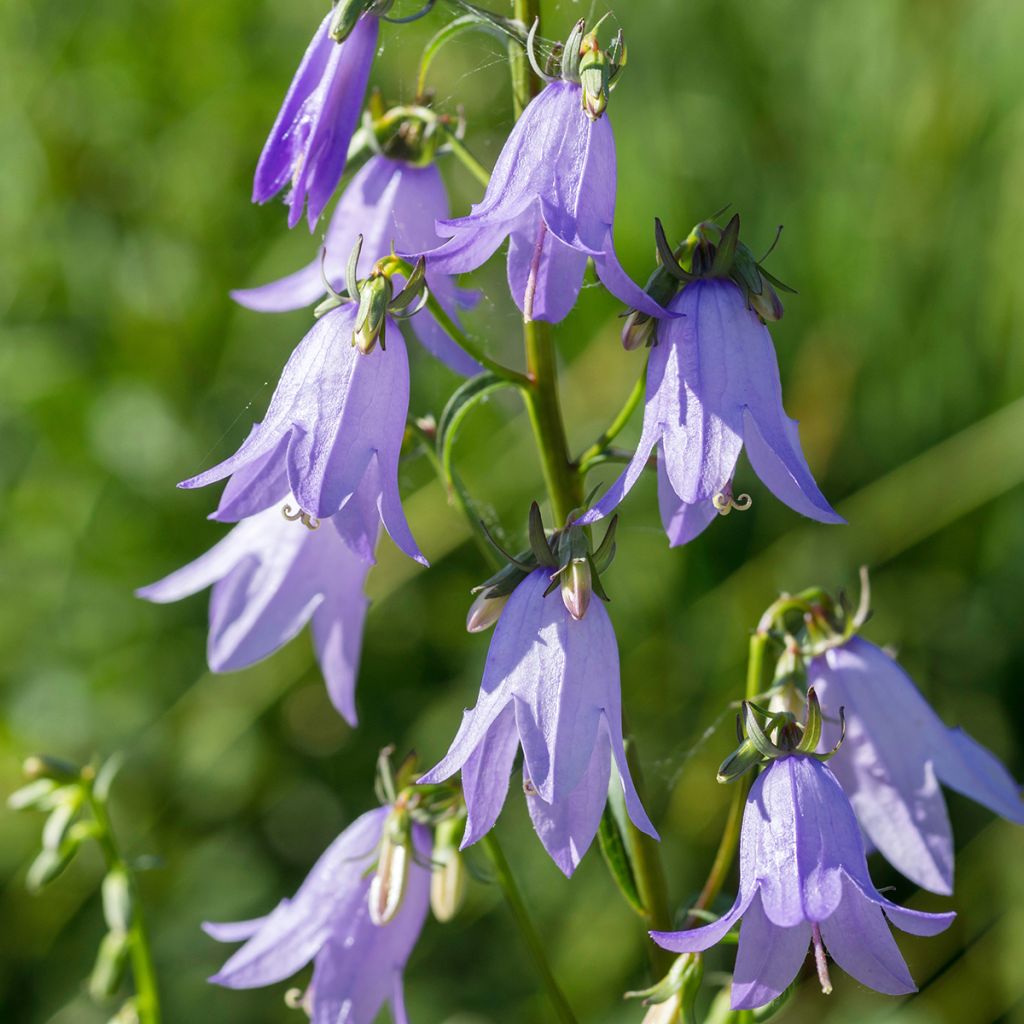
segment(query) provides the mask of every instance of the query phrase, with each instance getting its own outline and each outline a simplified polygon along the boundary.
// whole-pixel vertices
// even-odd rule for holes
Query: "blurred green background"
[[[18,786],[20,758],[38,749],[80,759],[121,749],[129,759],[115,790],[115,820],[131,853],[159,854],[164,865],[143,878],[169,1021],[294,1022],[279,989],[235,994],[204,983],[228,952],[198,931],[199,920],[255,916],[290,892],[336,831],[371,804],[374,754],[389,741],[436,760],[475,694],[488,640],[462,631],[469,590],[486,572],[422,458],[402,470],[409,517],[433,568],[424,572],[383,543],[358,695],[363,724],[353,733],[330,711],[306,635],[254,670],[217,678],[204,669],[206,598],[158,609],[133,599],[132,590],[203,552],[224,530],[203,520],[217,494],[176,492],[173,483],[231,452],[265,408],[282,363],[309,323],[308,312],[265,317],[234,307],[226,292],[301,266],[316,247],[303,228],[287,233],[282,207],[249,205],[253,164],[293,70],[325,5],[311,0],[102,0],[86,5],[0,4],[0,640],[5,681],[0,719],[0,791]],[[867,635],[900,648],[902,660],[949,723],[961,723],[1024,775],[1019,689],[1024,663],[1024,296],[1019,269],[1024,171],[1024,5],[1014,0],[633,0],[618,6],[631,61],[610,108],[619,146],[618,247],[625,266],[642,282],[653,265],[652,218],[660,215],[674,236],[729,202],[743,214],[745,239],[757,251],[787,225],[769,268],[800,291],[775,331],[789,412],[799,418],[810,465],[851,526],[825,529],[796,517],[740,470],[755,506],[718,523],[690,549],[669,552],[658,525],[653,480],[638,487],[624,508],[618,559],[607,580],[622,652],[625,705],[638,738],[677,906],[691,901],[710,862],[728,798],[712,771],[731,743],[731,722],[698,744],[741,685],[747,631],[779,588],[854,586],[859,563],[873,566],[876,614]],[[840,973],[830,1001],[805,984],[786,1021],[982,1024],[1024,1020],[1024,835],[952,796],[959,851],[956,925],[938,939],[899,939],[923,992],[905,1003],[874,996]],[[108,1018],[82,992],[101,928],[97,857],[84,856],[42,896],[27,896],[23,876],[38,844],[39,817],[3,812],[0,841],[0,1015],[5,1024],[99,1024]],[[514,787],[499,829],[582,1022],[638,1022],[643,1013],[619,995],[645,982],[642,929],[616,897],[594,850],[569,884],[542,853]],[[475,885],[467,912],[449,927],[429,923],[406,976],[413,1020],[457,1024],[547,1021],[533,971],[492,886]],[[558,332],[571,437],[582,449],[627,395],[642,359],[619,348],[615,302],[593,287]],[[511,530],[519,528],[541,481],[521,410],[503,400],[475,413],[458,448],[465,478]],[[512,120],[501,48],[481,35],[451,45],[433,72],[441,106],[465,105],[471,148],[491,162]],[[375,77],[389,100],[411,100],[420,45],[447,15],[444,1],[425,23],[386,31]],[[482,276],[488,296],[468,323],[493,351],[515,361],[519,330],[498,260]],[[417,354],[414,413],[438,413],[455,380]],[[874,879],[921,908],[950,902],[917,893],[879,861]],[[547,2],[546,35],[561,36],[587,3]],[[480,189],[449,157],[443,166],[459,212]]]

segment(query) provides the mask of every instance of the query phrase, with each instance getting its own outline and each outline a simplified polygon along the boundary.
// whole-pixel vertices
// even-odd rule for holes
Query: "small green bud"
[[[390,278],[383,274],[372,274],[359,285],[358,297],[359,305],[353,333],[353,342],[360,352],[365,355],[371,352],[379,340],[383,349],[385,345],[386,317],[389,304],[392,298],[393,288]]]
[[[509,598],[510,594],[494,597],[489,595],[487,591],[476,596],[467,615],[466,628],[469,633],[477,633],[485,631],[496,623]]]
[[[582,102],[584,111],[591,120],[597,120],[604,112],[607,106],[609,91],[610,65],[607,54],[600,48],[596,32],[587,33],[581,45],[581,57],[578,70],[579,79],[582,89]]]
[[[89,993],[94,1000],[101,1003],[112,998],[118,991],[123,980],[130,950],[130,937],[123,932],[111,931],[106,934],[101,942],[96,961],[89,979]]]
[[[81,769],[76,765],[68,761],[46,755],[32,755],[23,762],[23,773],[26,779],[33,780],[43,778],[49,779],[59,783],[67,783],[81,780]]]
[[[37,778],[9,795],[7,805],[10,810],[49,810],[52,806],[51,797],[58,788],[57,784],[52,780],[47,778]]]
[[[582,620],[588,610],[593,590],[593,581],[589,559],[585,557],[571,560],[561,574],[561,596],[565,607],[574,619]]]
[[[126,872],[121,868],[114,868],[105,877],[102,884],[102,901],[105,920],[109,929],[113,932],[127,932],[131,926],[132,906],[132,896],[130,882]]]
[[[78,847],[77,843],[68,840],[60,849],[48,849],[44,848],[34,860],[27,873],[26,886],[30,892],[36,893],[59,876],[71,861]]]
[[[369,890],[369,907],[371,919],[375,925],[381,926],[392,920],[400,908],[408,875],[411,840],[408,815],[404,810],[395,808],[386,820],[383,832],[376,871]]]
[[[455,917],[464,902],[467,885],[467,873],[463,857],[459,849],[459,844],[465,820],[462,816],[443,820],[435,831],[430,897],[431,907],[435,918],[442,923],[449,921]]]
[[[43,827],[42,834],[42,844],[45,849],[56,850],[60,848],[77,816],[82,805],[82,794],[80,790],[74,787],[68,787],[71,791],[66,798],[62,799],[50,814]]]

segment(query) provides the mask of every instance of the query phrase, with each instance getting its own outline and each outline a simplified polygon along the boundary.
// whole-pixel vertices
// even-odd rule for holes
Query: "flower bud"
[[[382,274],[373,274],[359,285],[358,296],[359,306],[353,333],[353,342],[363,355],[371,353],[379,338],[383,349],[385,345],[385,334],[387,309],[392,297],[393,287],[389,278]]]
[[[648,1009],[641,1024],[684,1024],[684,1019],[682,1015],[682,999],[680,993],[676,993],[664,1002],[652,1004]]]
[[[589,559],[581,558],[571,560],[561,574],[561,594],[564,605],[574,619],[581,620],[586,614],[593,591],[592,576]]]
[[[651,345],[654,339],[657,321],[648,314],[633,309],[627,317],[624,323],[621,335],[623,348],[627,351],[632,351]]]
[[[78,844],[70,840],[58,849],[52,849],[44,848],[34,860],[28,871],[26,879],[26,886],[30,892],[37,892],[60,875],[70,862],[78,848]]]
[[[434,863],[431,878],[430,903],[435,918],[442,923],[452,920],[464,902],[467,885],[467,873],[463,858],[458,847],[465,818],[459,817],[447,819],[439,824],[435,832],[433,855]]]
[[[409,869],[410,841],[408,816],[403,810],[394,810],[385,822],[376,871],[369,890],[369,905],[370,917],[375,925],[382,926],[392,920],[400,908]]]
[[[63,783],[80,780],[81,772],[78,766],[68,761],[47,755],[32,755],[25,760],[22,767],[23,773],[26,779],[32,780],[44,778]]]
[[[467,615],[466,626],[467,631],[471,633],[477,633],[485,631],[495,624],[506,604],[510,594],[497,597],[488,596],[487,591],[478,595],[473,602]]]
[[[124,869],[114,868],[104,878],[101,891],[104,916],[108,928],[113,932],[127,932],[131,926],[132,908],[132,898],[130,882]]]
[[[121,986],[129,956],[131,940],[125,932],[111,931],[105,935],[100,945],[96,961],[89,979],[89,993],[96,1002],[102,1002],[113,997]]]
[[[581,57],[578,71],[582,92],[583,109],[591,120],[597,120],[605,111],[608,99],[610,66],[607,54],[599,47],[596,32],[591,32],[584,38],[581,48]]]

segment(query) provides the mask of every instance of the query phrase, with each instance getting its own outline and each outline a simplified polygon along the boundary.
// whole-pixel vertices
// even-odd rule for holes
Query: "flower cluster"
[[[671,547],[693,541],[716,517],[751,504],[732,490],[740,453],[779,501],[821,524],[844,522],[818,487],[783,403],[779,366],[768,324],[783,317],[778,282],[740,240],[738,215],[723,226],[705,220],[675,249],[657,224],[659,267],[642,290],[625,271],[615,251],[616,153],[608,106],[626,59],[621,34],[606,50],[582,21],[540,61],[536,30],[469,5],[464,18],[510,34],[544,82],[515,123],[477,204],[454,219],[436,158],[450,151],[486,177],[462,144],[462,124],[432,109],[427,98],[387,111],[366,90],[390,0],[341,0],[316,29],[255,169],[254,202],[285,193],[289,225],[316,226],[347,169],[352,171],[327,225],[323,247],[306,266],[280,280],[231,293],[240,305],[263,314],[314,306],[315,321],[285,364],[266,412],[234,453],[179,485],[189,489],[227,481],[211,519],[234,527],[204,555],[137,593],[161,604],[210,588],[208,662],[215,672],[240,669],[270,655],[311,623],[317,657],[335,709],[356,725],[356,682],[368,603],[364,590],[382,532],[409,558],[428,565],[402,508],[400,460],[424,439],[437,442],[437,463],[451,494],[478,528],[481,516],[450,464],[453,423],[496,386],[516,387],[527,405],[543,456],[556,528],[546,529],[536,502],[530,512],[527,550],[512,556],[499,547],[501,568],[478,589],[466,622],[470,634],[494,628],[477,698],[440,762],[417,778],[410,763],[380,778],[381,807],[359,817],[325,852],[295,896],[259,920],[205,926],[214,939],[245,942],[212,980],[233,989],[272,984],[314,962],[312,982],[297,1000],[316,1024],[370,1024],[384,1004],[404,1023],[402,974],[431,905],[442,922],[456,911],[465,882],[459,850],[480,842],[488,849],[521,751],[523,789],[535,832],[558,869],[571,876],[597,836],[619,886],[648,919],[654,916],[635,877],[658,835],[640,796],[624,732],[618,648],[603,578],[615,554],[615,518],[599,543],[593,525],[614,512],[650,467],[656,471],[659,512]],[[1019,788],[992,754],[964,732],[947,729],[894,659],[858,635],[866,617],[816,591],[772,605],[754,639],[781,648],[775,683],[743,705],[740,748],[721,766],[722,782],[756,770],[741,819],[739,893],[730,911],[703,927],[651,932],[657,943],[688,958],[656,991],[672,1013],[701,975],[695,959],[742,921],[731,991],[734,1010],[757,1009],[782,996],[812,948],[823,990],[830,991],[828,956],[860,982],[887,994],[915,988],[888,926],[926,936],[946,928],[954,915],[908,911],[881,895],[868,874],[864,837],[909,879],[940,894],[952,890],[953,842],[940,784],[956,789],[1013,821],[1024,823]],[[580,460],[568,456],[550,351],[520,371],[503,366],[463,332],[456,317],[476,301],[454,278],[484,265],[507,239],[508,290],[534,340],[538,322],[560,323],[577,303],[588,267],[627,308],[625,348],[648,348],[641,437],[632,455],[621,459],[609,446],[628,413]],[[465,378],[439,421],[410,421],[410,388],[424,354],[407,349],[405,323],[428,354]],[[616,458],[627,466],[596,502],[584,498],[588,469]]]

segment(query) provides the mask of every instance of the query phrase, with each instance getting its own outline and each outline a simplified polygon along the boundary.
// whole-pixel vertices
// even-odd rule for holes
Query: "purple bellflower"
[[[446,757],[420,780],[425,783],[441,782],[461,770],[468,817],[462,848],[476,842],[493,827],[506,798],[511,770],[520,743],[524,754],[524,784],[533,825],[550,856],[566,875],[571,875],[594,839],[606,802],[613,759],[623,787],[627,809],[636,826],[657,839],[656,832],[640,802],[627,766],[621,720],[619,659],[613,627],[602,604],[595,600],[580,620],[573,617],[558,594],[543,596],[550,583],[550,572],[541,568],[530,573],[513,591],[496,624],[476,706],[466,714]]]
[[[242,989],[266,986],[288,978],[312,960],[314,964],[313,978],[303,1000],[313,1024],[372,1024],[385,1002],[389,1002],[395,1024],[406,1024],[402,972],[424,924],[429,902],[431,841],[429,830],[420,824],[411,826],[415,855],[410,860],[401,903],[396,915],[383,925],[373,923],[369,902],[374,871],[389,809],[384,807],[365,813],[347,828],[318,860],[293,899],[282,901],[267,917],[229,924],[206,923],[203,930],[220,942],[246,942],[210,980],[225,987]]]
[[[434,228],[435,220],[448,216],[449,208],[446,190],[436,165],[419,167],[376,154],[361,168],[341,195],[327,228],[324,260],[317,258],[301,270],[260,287],[233,291],[231,296],[242,306],[261,312],[279,312],[311,306],[325,296],[324,276],[337,293],[357,286],[346,279],[349,257],[361,235],[362,245],[358,263],[359,278],[367,275],[375,262],[393,250],[407,252],[428,250],[439,243]],[[481,366],[451,340],[426,309],[413,316],[411,324],[423,346],[457,373],[468,376],[480,372]],[[449,315],[454,315],[457,304],[466,307],[475,302],[475,294],[456,289],[450,277],[428,267],[426,283]]]
[[[916,989],[885,919],[910,934],[932,935],[944,930],[955,917],[954,913],[932,914],[910,910],[891,903],[875,889],[868,874],[862,837],[849,801],[828,766],[811,756],[790,755],[772,762],[754,782],[745,806],[740,842],[740,892],[731,910],[713,924],[687,931],[650,933],[659,945],[676,953],[704,951],[715,944],[742,918],[732,989],[732,1008],[753,1009],[771,1002],[792,983],[813,943],[823,990],[830,991],[825,949],[842,969],[869,988],[896,996]]]
[[[582,285],[587,258],[593,259],[599,276],[607,289],[629,306],[658,317],[666,312],[626,275],[615,253],[612,234],[615,207],[616,165],[614,138],[607,117],[591,118],[582,107],[583,88],[576,82],[554,81],[531,102],[517,122],[498,159],[482,201],[464,218],[438,221],[437,232],[450,240],[428,255],[428,266],[441,273],[464,273],[478,268],[509,236],[508,278],[513,298],[526,320],[562,321],[573,307]]]
[[[286,518],[276,506],[244,520],[204,555],[158,582],[137,590],[137,596],[158,603],[172,603],[211,587],[207,660],[214,673],[241,669],[261,661],[292,639],[310,620],[318,660],[334,707],[353,727],[356,723],[355,690],[367,606],[364,585],[371,563],[355,551],[347,534],[356,533],[357,544],[362,540],[362,525],[352,522],[356,509],[350,506],[312,531]]]
[[[293,228],[300,220],[305,206],[310,230],[312,230],[342,176],[351,139],[359,120],[379,34],[379,20],[373,13],[362,16],[345,42],[337,44],[330,34],[333,11],[320,24],[300,64],[259,159],[254,178],[253,202],[264,203],[287,186],[291,186],[285,201],[289,208],[288,225]]]
[[[321,317],[294,351],[283,371],[266,415],[234,455],[214,467],[178,485],[192,489],[235,475],[214,517],[222,521],[238,521],[279,503],[290,490],[303,514],[327,520],[354,502],[358,510],[345,530],[360,535],[349,542],[366,557],[376,538],[376,527],[369,524],[367,509],[375,507],[372,521],[381,523],[402,551],[426,565],[407,524],[398,489],[398,462],[408,414],[409,372],[406,349],[397,325],[390,324],[386,352],[380,344],[364,355],[353,343],[353,331],[358,311],[355,303],[335,308]]]
[[[810,663],[809,677],[827,717],[823,734],[833,743],[837,727],[828,720],[844,705],[846,718],[846,739],[830,764],[848,795],[862,828],[873,845],[904,875],[926,889],[948,895],[952,890],[954,851],[952,832],[941,787],[943,783],[1017,824],[1024,824],[1024,808],[1019,787],[995,756],[962,730],[945,726],[901,667],[884,650],[857,636],[842,646],[831,649]]]
[[[800,445],[796,422],[787,416],[782,404],[780,376],[770,333],[731,280],[708,278],[691,282],[669,305],[669,310],[682,315],[659,323],[658,340],[649,357],[642,433],[633,458],[602,499],[578,521],[588,525],[611,513],[642,475],[653,449],[658,446],[658,486],[661,517],[672,547],[684,544],[699,534],[732,500],[731,482],[740,452],[744,447],[753,469],[773,494],[796,511],[824,523],[843,523],[814,482]]]

